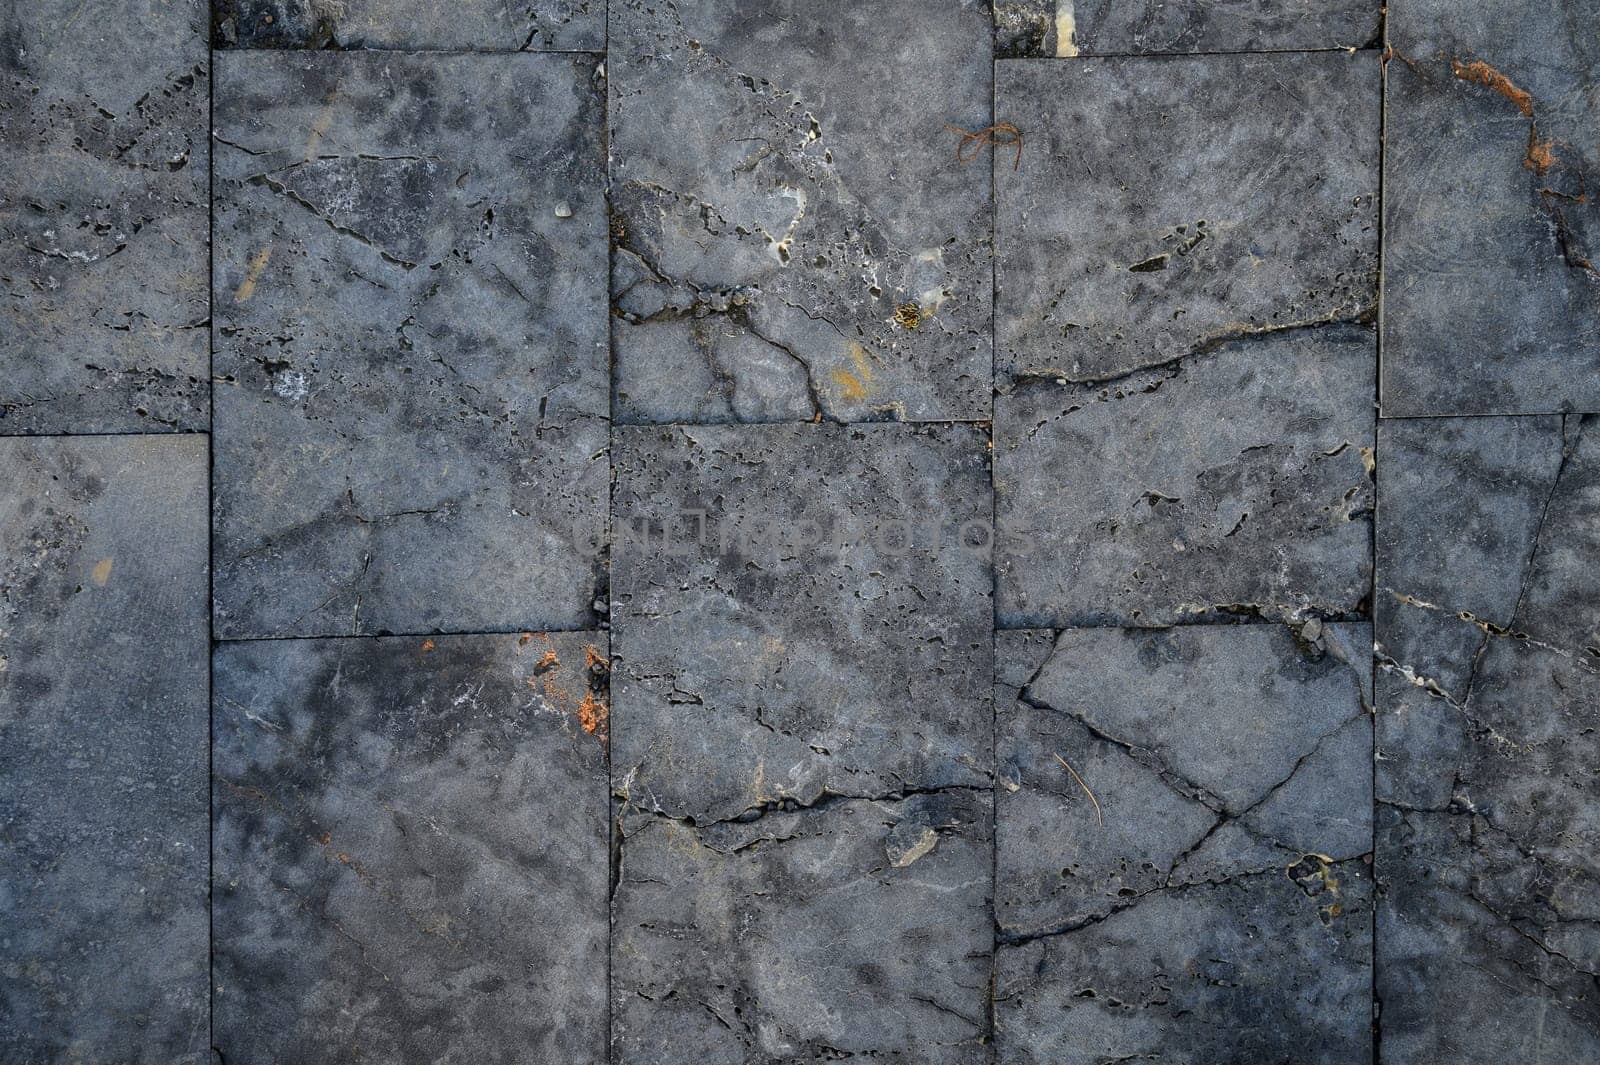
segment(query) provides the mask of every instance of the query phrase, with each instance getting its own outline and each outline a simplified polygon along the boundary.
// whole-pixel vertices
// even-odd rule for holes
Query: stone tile
[[[1384,251],[1384,412],[1389,415],[1600,411],[1600,203],[1594,199],[1600,180],[1600,57],[1592,30],[1600,15],[1598,0],[1532,5],[1511,0],[1391,0],[1389,34],[1393,55],[1387,66]]]
[[[955,546],[962,524],[982,532],[989,518],[986,440],[975,427],[813,426],[625,428],[617,431],[613,504],[612,619],[617,649],[615,787],[641,807],[703,822],[793,802],[809,806],[826,794],[876,796],[916,788],[988,785],[991,748],[990,656],[991,580],[987,551]]]
[[[1600,757],[1600,605],[1591,574],[1600,543],[1600,423],[1591,415],[1384,422],[1378,439],[1384,474],[1378,541],[1379,706],[1378,731],[1378,871],[1384,899],[1378,918],[1378,994],[1383,1003],[1383,1047],[1400,1060],[1587,1060],[1600,1054],[1600,935],[1600,867],[1594,858],[1600,814],[1593,769]]]
[[[143,1061],[199,1065],[207,1060],[207,445],[203,436],[0,439],[0,667],[0,954],[0,1058],[8,1062]]]
[[[884,1062],[976,1065],[990,1060],[986,1045],[991,951],[991,801],[988,791],[959,789],[880,800],[834,799],[806,809],[767,812],[755,819],[704,825],[633,811],[625,818],[615,909],[613,968],[614,1060],[621,1065],[694,1061],[712,1065],[861,1058]]]
[[[1369,708],[1371,630],[1367,625],[1312,624],[1295,631],[1277,625],[1195,626],[1163,630],[1091,629],[1001,632],[997,637],[996,917],[1002,947],[997,959],[996,1016],[999,1059],[1008,1062],[1097,1062],[1122,1059],[1370,1061],[1372,732]]]
[[[214,0],[214,41],[218,48],[290,48],[455,49],[484,51],[577,50],[603,51],[606,46],[606,0],[521,0],[515,4],[500,0],[339,0]]]
[[[990,412],[991,182],[988,158],[958,162],[959,136],[945,125],[976,131],[991,125],[992,77],[987,5],[969,0],[775,0],[758,8],[738,0],[667,6],[650,0],[614,0],[610,9],[611,140],[615,250],[612,281],[616,416],[628,422],[983,419]]]
[[[996,56],[1011,58],[1088,55],[1260,51],[1377,47],[1382,43],[1383,0],[995,0]]]
[[[1110,383],[1074,385],[1035,379],[996,401],[995,461],[998,617],[1005,627],[1168,623],[1243,618],[1360,617],[1370,590],[1374,341],[1372,331],[1355,325],[1279,332],[1231,344]]]
[[[1377,207],[1381,84],[1378,57],[1371,53],[1293,54],[1002,62],[997,65],[997,119],[1020,127],[1024,140],[1018,167],[996,169],[996,366],[999,383],[1023,374],[1092,382],[1185,357],[1229,340],[1300,325],[1357,319],[1375,313],[1377,285]]]
[[[590,622],[598,583],[588,544],[599,541],[605,521],[608,374],[604,298],[606,244],[601,147],[602,98],[592,58],[549,55],[406,55],[346,52],[234,52],[219,54],[215,292],[218,319],[216,445],[216,625],[221,637],[577,627]]]
[[[6,163],[0,167],[0,293],[7,321],[0,335],[0,434],[107,433],[205,429],[208,423],[207,171],[208,56],[202,0],[137,3],[115,11],[91,9],[78,0],[31,0],[8,7],[4,31],[5,75],[0,81],[0,143]]]
[[[604,636],[591,632],[515,636],[279,641],[223,645],[216,654],[214,727],[215,1041],[229,1063],[372,1061],[410,1063],[527,1061],[605,1062],[608,841]]]

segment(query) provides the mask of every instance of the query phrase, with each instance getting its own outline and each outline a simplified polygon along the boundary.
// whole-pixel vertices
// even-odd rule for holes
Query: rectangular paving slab
[[[991,617],[990,570],[986,545],[988,465],[983,433],[974,427],[828,426],[619,427],[616,438],[611,617],[617,649],[615,787],[643,808],[704,821],[732,818],[787,802],[811,805],[826,793],[873,797],[916,788],[987,785],[992,717],[988,679]],[[980,547],[957,546],[964,525]]]
[[[999,938],[995,998],[998,1060],[1045,1063],[1151,1060],[1356,1062],[1370,1060],[1372,765],[1370,627],[1313,622],[1294,630],[1278,625],[1000,632],[996,644],[996,918]]]
[[[608,846],[606,656],[604,634],[576,632],[514,636],[265,641],[221,646],[216,655],[214,715],[215,1041],[227,1062],[488,1062],[532,1060],[596,1065],[605,1061]]]
[[[1593,777],[1600,753],[1600,612],[1591,571],[1600,546],[1600,423],[1595,417],[1542,417],[1385,421],[1378,439],[1385,473],[1378,534],[1378,876],[1384,892],[1378,920],[1377,992],[1382,1002],[1382,1046],[1401,1060],[1590,1060],[1600,1054],[1600,934],[1600,868],[1593,857],[1600,808]]]
[[[1355,325],[1268,333],[1103,384],[1061,384],[1037,378],[996,399],[995,470],[998,617],[1003,627],[1162,624],[1247,618],[1357,618],[1370,592],[1374,331]]]
[[[1372,52],[1187,57],[1137,57],[1069,62],[1024,60],[997,63],[996,119],[1019,127],[1023,141],[1016,165],[996,167],[996,369],[999,388],[1021,374],[1092,382],[1171,361],[1231,339],[1302,325],[1361,318],[1376,311],[1380,68]]]
[[[996,56],[1011,58],[1054,56],[1298,50],[1373,47],[1381,44],[1383,0],[995,0]]]
[[[357,48],[415,50],[525,51],[533,50],[605,50],[606,0],[451,0],[446,4],[435,0],[213,0],[214,41],[217,48]]]
[[[1388,416],[1600,411],[1600,136],[1600,51],[1594,47],[1600,0],[1532,5],[1511,0],[1391,0],[1385,137],[1383,409]]]
[[[601,122],[603,101],[594,58],[563,55],[422,55],[279,51],[218,54],[216,213],[216,622],[219,637],[570,628],[590,623],[597,586],[593,550],[604,528],[608,385],[604,299],[606,241]]]
[[[6,309],[0,344],[0,434],[152,432],[204,429],[209,417],[207,255],[208,173],[206,4],[201,0],[143,3],[112,13],[76,0],[32,0],[8,6],[4,30],[5,74],[0,86],[0,294]]]
[[[4,942],[0,981],[0,1058],[8,1062],[154,1061],[199,1065],[209,1059],[207,1036],[207,446],[203,436],[0,439],[0,669],[0,921]]]
[[[985,1045],[990,972],[991,800],[987,791],[959,788],[901,798],[824,800],[818,806],[703,826],[631,809],[624,814],[616,894],[613,965],[614,1059],[620,1065],[696,1061],[708,1065],[860,1059],[885,1062],[978,1065],[991,1061]]]
[[[615,408],[619,421],[638,422],[985,419],[990,409],[991,223],[989,158],[948,126],[975,132],[991,125],[992,69],[987,4],[964,0],[778,0],[758,7],[736,0],[674,5],[647,0],[613,0],[610,7]]]

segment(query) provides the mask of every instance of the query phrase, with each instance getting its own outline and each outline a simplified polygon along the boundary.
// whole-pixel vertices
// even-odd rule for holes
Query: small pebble
[[[555,216],[559,218],[568,218],[572,216],[572,208],[567,202],[563,201],[557,204],[554,209]]]

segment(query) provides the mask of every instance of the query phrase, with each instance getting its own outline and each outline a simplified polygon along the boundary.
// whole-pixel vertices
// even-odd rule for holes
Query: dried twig
[[[1083,779],[1060,754],[1056,753],[1055,757],[1079,785],[1088,797],[1093,805],[1099,825],[1103,827],[1104,822],[1101,807],[1095,795]]]
[[[1019,169],[1023,143],[1023,136],[1019,128],[1009,123],[998,123],[976,132],[969,131],[957,126],[945,124],[946,131],[959,134],[961,138],[957,145],[956,154],[958,162],[964,165],[976,159],[985,147],[1015,147],[1014,170]],[[972,146],[969,153],[968,144]]]

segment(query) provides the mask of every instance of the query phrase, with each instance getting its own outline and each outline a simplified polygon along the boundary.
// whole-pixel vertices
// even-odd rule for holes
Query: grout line
[[[1118,59],[1163,60],[1178,60],[1209,57],[1242,56],[1284,56],[1301,55],[1382,53],[1383,46],[1373,44],[1357,46],[1332,46],[1307,48],[1212,50],[1185,52],[1126,52],[1080,53],[1073,56],[1058,56],[1030,55],[997,57],[995,62],[1058,62],[1064,64],[1085,60]]]
[[[608,659],[614,667],[607,670],[608,738],[605,748],[604,806],[607,829],[606,845],[607,873],[604,884],[604,906],[606,926],[606,951],[604,969],[606,1014],[604,1029],[604,1061],[614,1062],[613,954],[614,950],[614,888],[620,877],[619,816],[613,793],[614,787],[613,757],[619,725],[616,709],[614,673],[617,652],[613,643],[612,530],[615,484],[615,443],[617,378],[614,337],[616,319],[612,313],[612,282],[616,239],[612,221],[612,200],[610,134],[612,94],[609,55],[610,9],[608,5],[603,22],[604,41],[608,50],[599,62],[605,71],[601,129],[602,194],[606,208],[606,260],[604,310],[607,362],[607,483],[604,532],[605,602]]]
[[[1600,410],[1591,411],[1583,410],[1561,410],[1506,412],[1470,412],[1411,415],[1383,415],[1380,410],[1377,418],[1378,422],[1443,421],[1458,419],[1489,418],[1543,418],[1572,416],[1581,417],[1600,414]],[[1381,341],[1380,343],[1380,373],[1381,371]]]
[[[1058,633],[1075,630],[1110,630],[1157,631],[1181,628],[1234,628],[1260,626],[1293,626],[1297,621],[1289,618],[1267,618],[1253,616],[1234,620],[1222,620],[1214,617],[1163,623],[1136,624],[1111,622],[1064,624],[1048,621],[1037,623],[1018,624],[996,621],[996,632],[1048,631]],[[1373,617],[1356,614],[1330,617],[1312,615],[1302,620],[1317,620],[1326,625],[1350,625],[1373,624]]]
[[[217,647],[229,645],[280,642],[313,642],[320,641],[455,638],[517,636],[529,633],[550,634],[578,634],[598,631],[596,625],[468,630],[443,630],[367,633],[252,636],[234,637],[213,637],[212,644]]]
[[[990,342],[991,354],[988,437],[988,460],[990,479],[989,561],[991,582],[990,696],[991,702],[990,757],[991,785],[990,791],[991,813],[990,833],[991,865],[990,904],[991,952],[988,997],[988,1060],[998,1062],[998,1017],[996,1001],[999,939],[998,908],[998,846],[999,800],[998,703],[996,699],[998,647],[1000,630],[998,617],[999,585],[995,531],[998,527],[998,489],[995,479],[996,440],[993,418],[997,392],[994,386],[997,373],[998,317],[998,184],[1000,170],[996,163],[998,152],[989,152],[991,186],[991,223],[990,246],[991,300]],[[998,120],[998,60],[991,60],[991,103],[990,126]]]
[[[208,850],[207,873],[208,961],[206,973],[208,1018],[207,1060],[221,1056],[216,1047],[215,1014],[215,903],[214,718],[216,637],[215,626],[215,436],[216,409],[215,354],[215,216],[215,94],[217,75],[216,53],[208,9],[206,23],[208,99],[205,135],[207,144],[207,356],[208,422],[207,445],[207,593],[205,605],[208,638],[206,715],[207,719],[207,785],[206,789]]]
[[[1374,657],[1379,643],[1376,616],[1379,583],[1377,574],[1382,455],[1379,445],[1379,433],[1382,422],[1384,311],[1384,259],[1386,199],[1385,188],[1387,141],[1387,58],[1379,63],[1377,268],[1378,272],[1373,409],[1375,413],[1372,435],[1373,459],[1373,499],[1370,541],[1370,572],[1372,584],[1368,600],[1373,626],[1371,634]],[[1369,927],[1369,978],[1370,982],[1369,1033],[1371,1061],[1381,1061],[1381,1016],[1378,992],[1378,932],[1377,913],[1379,902],[1378,808],[1378,690],[1375,667],[1368,662],[1368,684],[1372,699],[1370,765],[1371,778],[1370,835],[1371,873]],[[1388,18],[1385,10],[1381,38],[1384,55],[1388,54]]]
[[[89,439],[101,437],[146,437],[158,439],[168,437],[203,436],[210,434],[209,426],[203,429],[166,430],[145,432],[136,431],[74,432],[26,432],[16,433],[0,432],[0,439]]]

